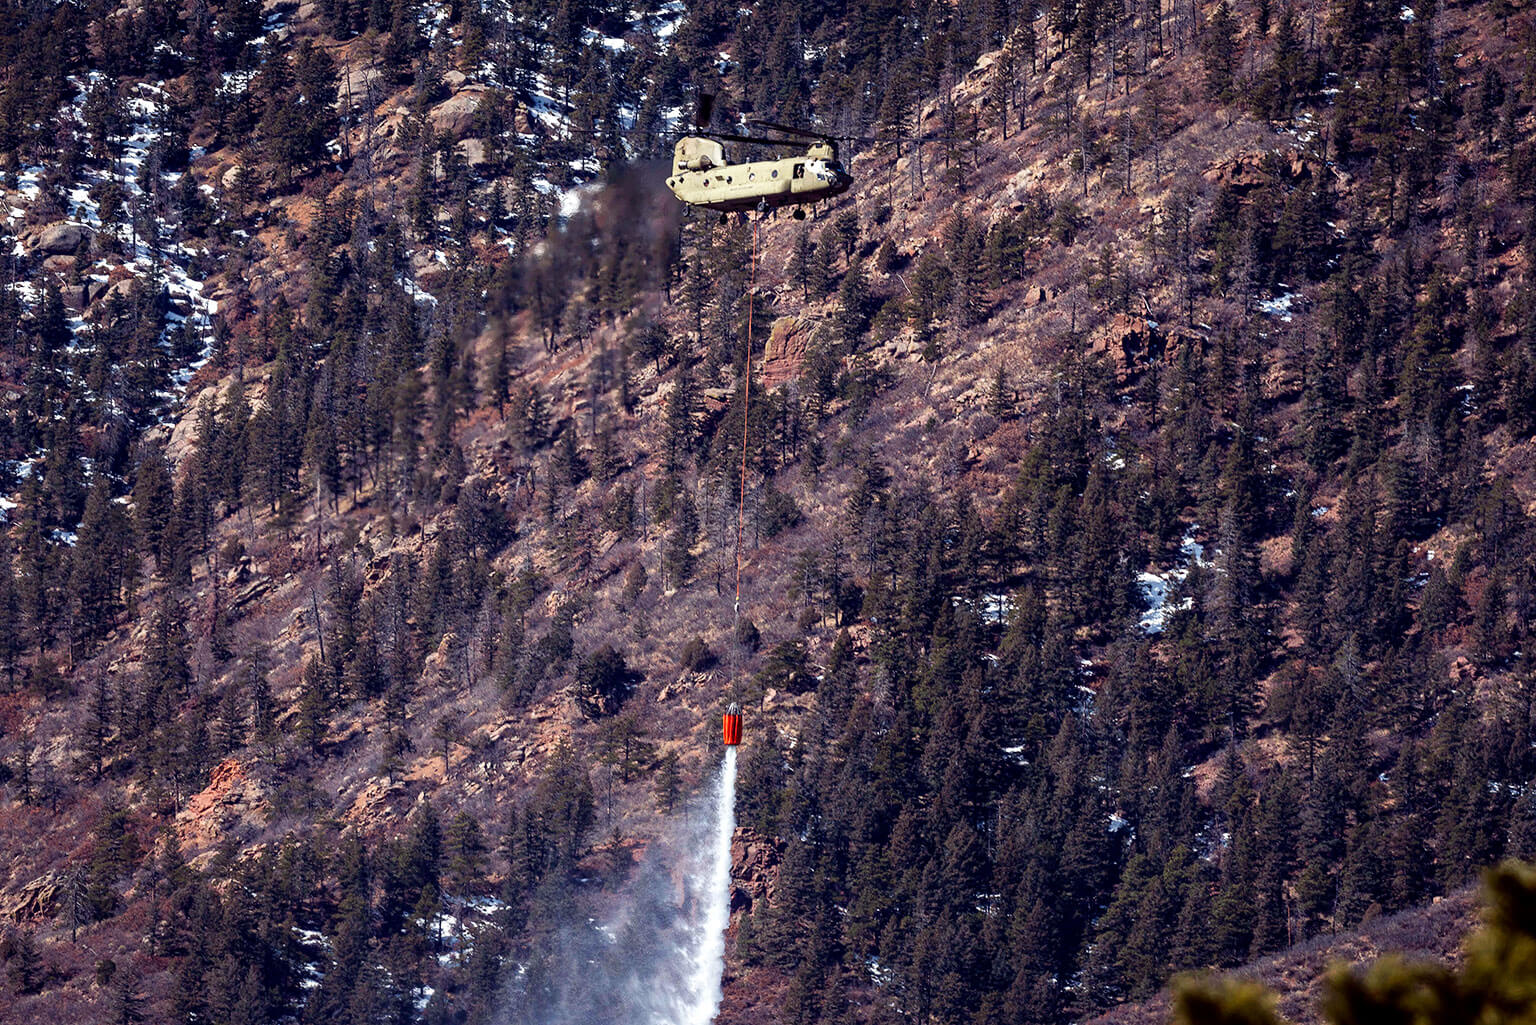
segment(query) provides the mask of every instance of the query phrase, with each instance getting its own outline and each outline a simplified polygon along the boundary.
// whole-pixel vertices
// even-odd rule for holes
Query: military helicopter
[[[763,214],[787,206],[795,206],[794,217],[804,219],[804,206],[832,198],[847,191],[853,179],[838,161],[836,143],[832,136],[765,121],[750,121],[751,126],[766,128],[788,137],[762,137],[708,131],[708,124],[713,105],[713,95],[701,95],[695,116],[696,134],[683,137],[675,144],[672,172],[665,182],[674,195],[686,204],[722,213],[756,211]],[[731,164],[725,157],[725,142],[759,146],[806,147],[801,155]]]

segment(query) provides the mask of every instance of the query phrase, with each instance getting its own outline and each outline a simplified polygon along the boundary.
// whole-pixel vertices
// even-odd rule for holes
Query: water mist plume
[[[638,871],[614,896],[614,911],[603,919],[591,918],[558,929],[512,981],[502,1022],[519,1025],[709,1025],[720,1006],[730,896],[731,842],[735,824],[736,750],[729,747],[713,784],[668,835],[651,844]]]

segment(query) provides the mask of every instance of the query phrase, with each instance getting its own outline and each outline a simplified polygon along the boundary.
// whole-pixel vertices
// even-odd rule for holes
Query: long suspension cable
[[[735,585],[734,618],[738,627],[740,618],[742,541],[743,537],[745,493],[746,492],[752,350],[752,320],[754,303],[756,255],[759,241],[760,220],[754,220],[752,245],[749,260],[749,287],[747,295],[747,311],[744,364],[743,426],[741,471],[735,555]]]

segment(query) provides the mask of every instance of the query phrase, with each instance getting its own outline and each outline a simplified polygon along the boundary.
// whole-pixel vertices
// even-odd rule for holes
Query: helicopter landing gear
[[[801,207],[796,207],[792,214],[793,218],[797,220],[803,221],[806,216],[804,209]]]
[[[757,212],[760,216],[768,214],[769,208],[766,198],[764,198],[759,200],[756,209]]]

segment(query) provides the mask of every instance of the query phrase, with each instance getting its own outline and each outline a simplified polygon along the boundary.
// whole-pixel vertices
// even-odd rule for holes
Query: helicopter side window
[[[805,164],[796,162],[793,166],[793,179],[803,179],[805,175]]]

